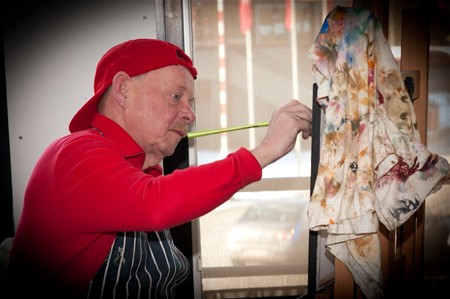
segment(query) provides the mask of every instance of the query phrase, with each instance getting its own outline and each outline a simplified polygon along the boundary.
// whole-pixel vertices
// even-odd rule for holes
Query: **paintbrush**
[[[260,122],[262,123],[258,123],[245,125],[233,127],[216,129],[210,130],[205,130],[194,132],[188,132],[186,137],[190,139],[193,138],[201,137],[216,134],[233,131],[247,129],[252,128],[265,127],[269,125],[269,122]]]

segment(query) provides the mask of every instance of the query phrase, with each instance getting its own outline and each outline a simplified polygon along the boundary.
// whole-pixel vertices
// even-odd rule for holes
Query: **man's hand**
[[[272,163],[290,152],[294,147],[298,134],[301,133],[303,139],[308,139],[311,135],[312,110],[297,100],[292,100],[273,111],[266,135],[260,144],[251,151],[260,164],[262,168]]]

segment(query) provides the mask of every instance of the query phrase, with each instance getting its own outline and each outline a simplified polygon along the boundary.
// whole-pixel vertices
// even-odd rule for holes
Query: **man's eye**
[[[179,101],[181,99],[181,95],[177,94],[172,94],[172,98],[177,101]]]

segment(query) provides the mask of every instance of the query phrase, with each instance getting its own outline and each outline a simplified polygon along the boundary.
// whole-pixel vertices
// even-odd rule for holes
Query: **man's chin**
[[[176,139],[166,139],[164,144],[160,144],[160,152],[164,154],[164,157],[168,157],[173,155],[175,152],[179,144],[183,138],[180,138],[178,134],[178,138]]]
[[[175,152],[178,145],[177,143],[177,145],[171,148],[166,150],[165,153],[165,157],[169,157],[173,155]]]

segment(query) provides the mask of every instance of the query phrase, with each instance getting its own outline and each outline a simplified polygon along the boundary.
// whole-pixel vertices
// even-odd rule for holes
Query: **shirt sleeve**
[[[219,161],[175,171],[171,174],[156,177],[145,173],[140,169],[133,166],[121,156],[120,150],[109,146],[97,146],[86,150],[80,143],[60,152],[59,159],[63,162],[57,163],[56,189],[61,198],[58,210],[65,214],[64,218],[70,218],[74,230],[99,232],[114,231],[156,231],[179,225],[206,214],[226,201],[235,193],[247,185],[261,179],[262,169],[254,156],[246,149],[242,148]]]

